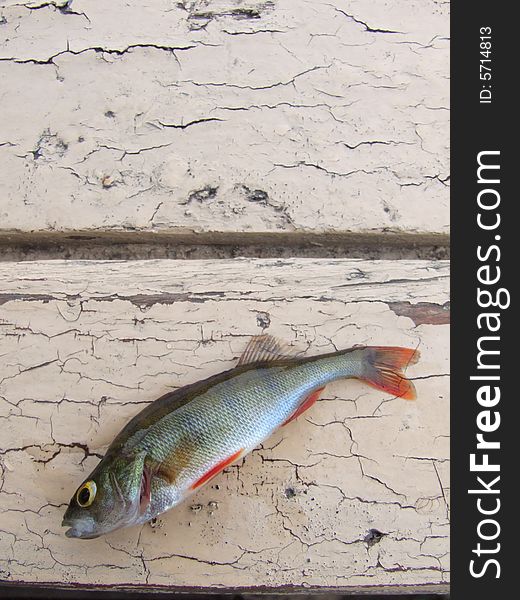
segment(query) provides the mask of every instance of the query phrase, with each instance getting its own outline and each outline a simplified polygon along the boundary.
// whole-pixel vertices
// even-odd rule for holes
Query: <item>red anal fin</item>
[[[325,386],[318,389],[310,394],[298,408],[282,425],[283,427],[295,419],[312,406],[319,398],[321,394],[325,388]]]
[[[205,474],[194,483],[191,485],[190,489],[194,490],[198,488],[206,483],[215,476],[223,470],[229,465],[238,459],[243,453],[243,449],[241,449],[229,457],[220,462],[212,468]]]
[[[140,492],[140,496],[139,509],[141,514],[144,514],[150,502],[151,498],[151,492],[152,472],[150,467],[145,464],[143,470],[141,482]]]

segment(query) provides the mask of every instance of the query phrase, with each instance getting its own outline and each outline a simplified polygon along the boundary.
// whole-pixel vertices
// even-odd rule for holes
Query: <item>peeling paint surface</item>
[[[448,144],[448,56],[449,32],[448,3],[431,0],[320,1],[272,0],[139,0],[63,0],[41,1],[5,0],[0,3],[0,75],[4,88],[0,99],[0,163],[8,177],[0,177],[0,221],[3,231],[159,232],[176,234],[219,232],[394,232],[447,234],[449,185]]]
[[[0,580],[92,585],[221,587],[294,586],[364,589],[368,586],[413,586],[445,584],[449,579],[449,325],[437,322],[417,324],[391,307],[393,303],[444,307],[448,299],[449,267],[447,261],[283,260],[240,260],[228,261],[173,261],[0,263]],[[66,539],[59,523],[72,492],[95,465],[118,430],[145,405],[167,391],[232,367],[252,334],[270,332],[311,355],[357,344],[402,345],[419,348],[423,359],[408,371],[419,391],[416,403],[393,399],[354,380],[328,385],[320,402],[179,507],[148,524],[89,541]]]
[[[395,302],[389,303],[389,307],[399,316],[406,316],[412,319],[416,325],[427,324],[450,324],[450,302],[447,302],[441,306],[437,304],[427,302],[413,303],[406,301],[404,302]]]

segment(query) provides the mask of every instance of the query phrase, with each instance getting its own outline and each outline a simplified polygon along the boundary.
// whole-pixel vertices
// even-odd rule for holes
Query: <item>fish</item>
[[[269,335],[259,335],[252,338],[234,368],[168,393],[148,405],[127,423],[110,445],[100,462],[75,491],[63,517],[62,526],[70,528],[64,533],[68,538],[93,539],[121,528],[144,524],[177,505],[210,481],[228,466],[245,456],[277,430],[291,422],[307,410],[318,400],[326,385],[338,379],[357,378],[378,389],[406,400],[416,399],[415,384],[404,376],[403,370],[419,358],[419,351],[407,348],[378,346],[359,346],[315,356],[296,356],[287,344]]]

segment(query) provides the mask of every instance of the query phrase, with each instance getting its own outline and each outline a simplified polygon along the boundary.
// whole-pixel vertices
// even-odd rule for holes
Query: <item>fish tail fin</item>
[[[358,377],[370,385],[378,389],[398,397],[408,400],[416,400],[416,391],[413,382],[405,377],[403,371],[408,365],[413,364],[419,359],[419,352],[416,350],[400,347],[369,346],[364,349],[363,362],[363,373]]]

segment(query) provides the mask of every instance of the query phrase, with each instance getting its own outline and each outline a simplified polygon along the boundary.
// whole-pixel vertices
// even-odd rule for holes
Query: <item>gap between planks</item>
[[[318,234],[300,232],[288,233],[195,233],[177,234],[142,232],[48,232],[42,231],[29,233],[0,231],[0,261],[46,260],[51,259],[96,260],[139,260],[168,258],[181,259],[228,259],[238,257],[259,258],[335,258],[447,260],[451,249],[449,235],[440,234],[348,233],[333,232]]]

